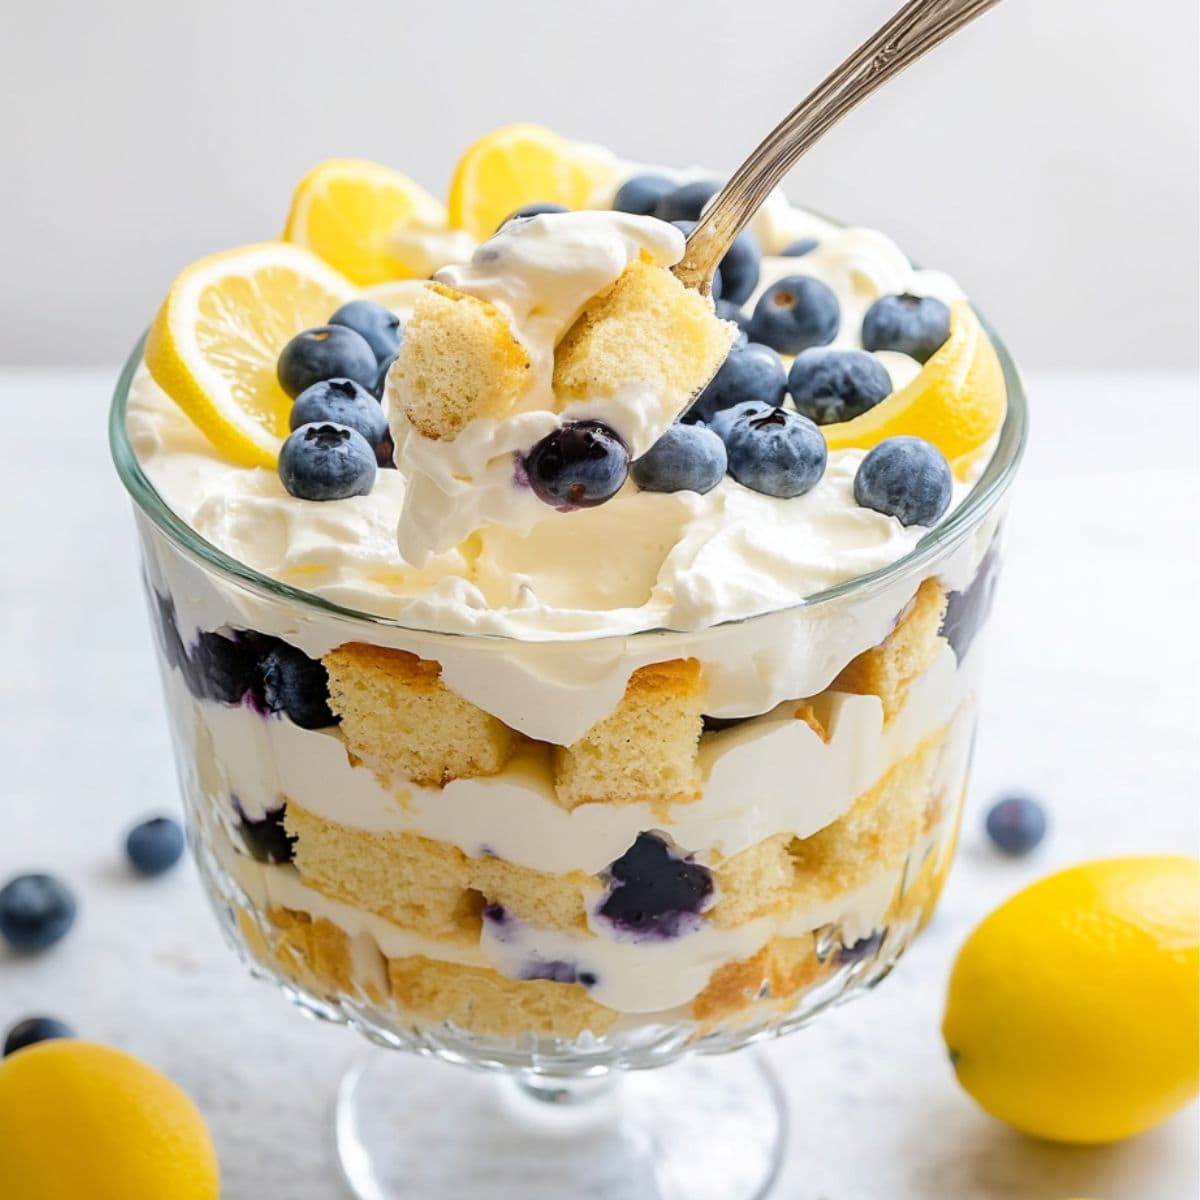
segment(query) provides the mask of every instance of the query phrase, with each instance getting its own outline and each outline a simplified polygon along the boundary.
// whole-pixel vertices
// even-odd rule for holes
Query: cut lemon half
[[[516,209],[537,202],[558,203],[570,209],[584,208],[595,193],[616,178],[617,165],[599,150],[569,140],[541,126],[523,123],[500,127],[474,142],[461,157],[452,179],[448,204],[450,222],[454,227],[464,229],[480,240],[490,237],[504,219]]]
[[[850,420],[825,426],[822,430],[830,450],[854,447],[868,449],[895,435],[910,435],[927,439],[941,450],[960,479],[966,475],[977,453],[1000,428],[1006,409],[1006,388],[1002,366],[987,334],[969,304],[959,300],[951,305],[950,335],[913,380],[863,414]]]
[[[148,334],[144,359],[153,378],[179,405],[222,453],[241,465],[274,467],[281,442],[287,436],[291,400],[277,382],[276,361],[285,344],[301,330],[326,323],[335,310],[357,293],[349,281],[311,251],[286,243],[265,243],[232,250],[194,262],[176,278]]]
[[[332,159],[319,164],[304,177],[295,190],[283,239],[309,247],[360,286],[409,277],[415,274],[401,248],[392,243],[397,232],[407,229],[436,231],[447,229],[447,210],[436,198],[407,176],[373,161],[354,159]]]

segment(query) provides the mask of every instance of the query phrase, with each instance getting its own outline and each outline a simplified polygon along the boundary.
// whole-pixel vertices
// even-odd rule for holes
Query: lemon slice
[[[941,450],[960,479],[966,475],[976,455],[1000,427],[1006,408],[1006,389],[1002,366],[987,334],[966,301],[957,301],[951,307],[950,335],[913,380],[863,414],[851,420],[825,426],[822,430],[830,450],[854,447],[868,449],[890,437],[903,434],[925,438]]]
[[[409,177],[378,163],[356,159],[332,159],[319,164],[304,177],[295,190],[283,240],[299,243],[316,252],[360,286],[418,275],[394,240],[398,232],[409,229],[434,232],[448,228],[445,206]]]
[[[495,129],[472,144],[460,159],[452,179],[448,204],[451,225],[464,229],[480,240],[490,237],[510,213],[526,204],[545,202],[561,204],[570,209],[584,208],[597,191],[615,179],[617,167],[597,149],[573,142],[539,125],[515,124]]]
[[[222,453],[241,465],[274,467],[281,442],[287,435],[291,400],[276,381],[276,363],[283,346],[302,329],[325,324],[336,309],[357,293],[349,281],[309,250],[285,243],[265,243],[236,249],[191,263],[174,281],[146,339],[145,360],[152,377],[179,405]]]

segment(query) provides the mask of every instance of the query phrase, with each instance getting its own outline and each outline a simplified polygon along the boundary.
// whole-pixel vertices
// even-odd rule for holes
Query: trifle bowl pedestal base
[[[563,1078],[458,1067],[405,1053],[377,1049],[349,1069],[339,1089],[336,1111],[336,1138],[340,1167],[352,1194],[360,1200],[558,1200],[754,1200],[767,1196],[781,1167],[786,1135],[786,1107],[778,1082],[757,1052],[717,1057],[693,1056],[661,1069],[609,1073],[591,1078]]]

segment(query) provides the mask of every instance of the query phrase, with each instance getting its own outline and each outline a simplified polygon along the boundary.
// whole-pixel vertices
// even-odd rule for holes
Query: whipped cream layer
[[[958,669],[953,651],[946,645],[932,666],[912,685],[903,711],[886,725],[878,697],[831,692],[820,700],[826,740],[795,715],[795,704],[705,738],[700,750],[703,795],[665,812],[648,804],[559,806],[547,747],[526,747],[496,775],[455,780],[440,788],[424,788],[402,780],[383,781],[365,766],[352,763],[337,728],[308,732],[282,717],[262,715],[248,707],[195,701],[177,688],[176,704],[195,705],[195,759],[204,793],[235,825],[241,814],[255,821],[289,801],[332,823],[373,833],[411,833],[456,846],[471,856],[495,855],[511,863],[554,874],[599,874],[626,852],[643,830],[662,829],[685,852],[711,866],[779,833],[807,838],[843,815],[858,798],[931,735],[948,725],[971,692],[975,666],[971,658]],[[799,792],[785,782],[797,778],[805,782]]]

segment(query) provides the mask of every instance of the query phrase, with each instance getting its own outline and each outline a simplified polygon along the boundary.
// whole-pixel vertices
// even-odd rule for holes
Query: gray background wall
[[[442,193],[460,147],[487,128],[510,119],[539,119],[572,136],[607,142],[631,157],[730,166],[899,0],[506,0],[498,3],[392,0],[243,0],[74,2],[0,0],[0,171],[0,362],[111,362],[124,355],[178,267],[203,253],[278,233],[294,179],[322,156],[359,155],[389,161]],[[893,232],[914,257],[956,273],[1029,366],[1190,365],[1197,354],[1197,0],[1007,0],[847,121],[792,174],[791,194],[815,207]]]

